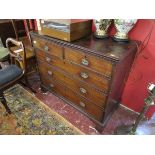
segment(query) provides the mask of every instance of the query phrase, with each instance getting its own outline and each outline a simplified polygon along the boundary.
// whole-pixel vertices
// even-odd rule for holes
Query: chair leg
[[[8,114],[11,114],[11,111],[7,104],[6,100],[3,93],[0,93],[0,100],[1,102],[4,106]]]

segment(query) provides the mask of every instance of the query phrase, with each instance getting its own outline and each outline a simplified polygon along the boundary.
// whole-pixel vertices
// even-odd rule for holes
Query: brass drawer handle
[[[81,87],[80,90],[81,93],[86,94],[87,93],[86,89],[85,89]]]
[[[49,47],[46,45],[45,44],[44,49],[45,51],[49,51]]]
[[[86,107],[85,103],[81,102],[80,101],[80,106],[84,108]]]
[[[54,85],[52,84],[49,85],[51,86],[49,87],[54,88]]]
[[[87,79],[89,77],[87,73],[83,72],[80,73],[80,74],[82,78]]]
[[[89,61],[85,59],[82,59],[81,63],[86,66],[90,65],[89,64]]]
[[[48,71],[48,75],[52,75],[54,73],[52,71]]]
[[[46,61],[49,62],[52,60],[48,57],[46,57]]]

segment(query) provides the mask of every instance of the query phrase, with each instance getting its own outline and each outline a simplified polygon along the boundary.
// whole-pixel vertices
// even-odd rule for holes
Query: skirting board
[[[121,103],[120,102],[120,106],[121,106],[126,109],[138,115],[140,114],[140,113],[133,110],[125,106]]]

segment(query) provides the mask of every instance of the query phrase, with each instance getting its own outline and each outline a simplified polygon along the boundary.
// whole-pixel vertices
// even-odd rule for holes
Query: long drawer
[[[89,69],[92,69],[98,72],[108,76],[111,77],[112,71],[112,67],[113,67],[111,62],[108,61],[94,56],[93,55],[89,55],[81,51],[79,51],[73,50],[69,48],[66,48],[64,49],[65,53],[64,51],[65,59],[66,59],[77,64],[80,64],[85,67]]]
[[[101,74],[97,74],[97,73],[86,69],[80,66],[70,63],[67,61],[63,61],[60,59],[56,57],[52,57],[52,56],[44,52],[40,51],[37,50],[36,53],[37,59],[50,64],[53,66],[57,67],[62,70],[66,72],[72,76],[77,78],[91,85],[93,85],[103,91],[107,92],[109,90],[110,84],[110,80],[109,80],[105,78]]]
[[[76,80],[65,74],[57,70],[52,66],[44,62],[38,61],[38,63],[40,75],[42,78],[46,77],[52,80],[60,81],[65,84],[65,85],[73,90],[79,94],[80,94],[85,97],[89,99],[97,105],[101,107],[102,109],[105,105],[106,99],[107,99],[107,95],[102,92],[99,91],[94,88],[89,86],[89,85],[82,82],[78,80]]]
[[[50,42],[46,40],[38,38],[33,38],[33,43],[35,47],[42,50],[47,53],[51,55],[56,56],[62,59],[63,57],[63,47],[53,44]]]
[[[103,110],[97,106],[95,105],[91,102],[85,99],[81,96],[80,96],[74,92],[70,89],[59,83],[53,80],[51,80],[47,78],[43,78],[42,81],[43,85],[44,85],[51,90],[57,94],[63,96],[63,98],[64,98],[72,102],[72,104],[76,105],[79,108],[83,111],[90,115],[99,121],[101,121],[104,113],[104,110]]]

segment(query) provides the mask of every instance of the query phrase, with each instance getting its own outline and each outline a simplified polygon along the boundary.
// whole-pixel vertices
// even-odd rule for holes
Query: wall
[[[151,36],[147,46],[146,47],[140,54],[138,54],[129,76],[128,80],[125,87],[124,92],[122,96],[122,104],[132,109],[137,112],[140,112],[144,104],[144,99],[148,96],[147,87],[150,82],[154,82],[155,84],[155,28],[154,28]],[[143,41],[146,37],[150,31],[152,24],[155,24],[155,21],[151,20],[146,20],[143,19],[139,20],[138,21],[133,30],[129,33],[129,37],[134,40],[138,40]],[[155,111],[155,106],[154,106],[150,108],[147,113],[147,117],[150,118],[153,114]],[[113,27],[110,32],[111,36],[112,35],[115,33],[115,29]]]

